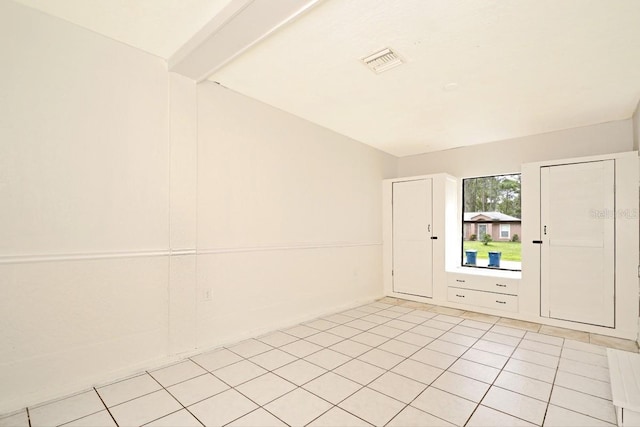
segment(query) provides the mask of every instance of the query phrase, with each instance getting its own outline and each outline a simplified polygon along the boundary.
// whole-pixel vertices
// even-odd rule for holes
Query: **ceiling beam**
[[[284,25],[294,20],[322,0],[278,0],[274,1],[260,0],[231,0],[229,4],[169,59],[169,70],[183,75],[199,82],[204,80],[233,59]]]

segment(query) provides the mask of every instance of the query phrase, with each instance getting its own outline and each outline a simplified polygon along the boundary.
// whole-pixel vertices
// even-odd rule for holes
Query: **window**
[[[503,239],[509,239],[510,237],[510,224],[500,224],[500,238]]]
[[[494,176],[469,178],[463,180],[463,233],[461,256],[461,264],[467,267],[488,268],[521,271],[521,245],[520,241],[521,227],[521,174],[515,174]]]

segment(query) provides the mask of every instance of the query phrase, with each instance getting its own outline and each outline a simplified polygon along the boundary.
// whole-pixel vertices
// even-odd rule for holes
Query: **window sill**
[[[521,279],[522,275],[521,271],[514,271],[494,269],[484,268],[470,267],[460,266],[455,268],[447,270],[448,273],[465,274],[475,276],[492,277],[496,277],[514,279]]]

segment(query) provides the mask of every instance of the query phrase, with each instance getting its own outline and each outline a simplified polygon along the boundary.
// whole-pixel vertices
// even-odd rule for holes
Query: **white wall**
[[[381,180],[394,174],[394,158],[350,139],[233,92],[213,83],[198,86],[198,284],[199,288],[198,319],[198,346],[207,347],[237,337],[289,324],[348,305],[382,296],[381,253]],[[201,301],[206,288],[212,289],[212,301]]]
[[[632,119],[618,121],[513,139],[425,154],[405,157],[398,159],[398,173],[400,177],[444,172],[460,177],[482,176],[520,171],[520,165],[524,163],[632,151],[633,149]]]
[[[165,254],[169,244],[169,163],[166,65],[161,59],[8,1],[0,2],[0,51],[2,55],[0,90],[0,295],[0,413],[73,391],[164,357],[167,350],[167,314],[168,260]]]
[[[0,285],[0,414],[71,393],[267,329],[287,325],[382,295],[381,270],[381,179],[396,175],[396,159],[354,141],[210,83],[198,87],[192,80],[167,72],[165,61],[70,24],[11,2],[0,2],[1,101],[0,108]],[[203,289],[212,289],[212,301],[203,301]]]

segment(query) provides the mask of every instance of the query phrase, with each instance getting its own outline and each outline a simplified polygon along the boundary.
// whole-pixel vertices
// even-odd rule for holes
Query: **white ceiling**
[[[232,0],[13,0],[19,3],[45,12],[129,45],[163,58],[168,59],[199,30],[227,5]]]
[[[636,0],[322,0],[319,4],[240,55],[210,77],[229,88],[397,156],[403,156],[628,118],[632,113],[640,96],[640,1]],[[204,27],[249,0],[15,0],[22,3],[167,59]],[[387,46],[395,49],[407,63],[376,76],[359,59]]]
[[[631,117],[640,94],[640,2],[636,0],[401,0],[325,0],[303,17],[277,32],[214,74],[211,78],[227,87],[395,155],[402,156],[540,133]],[[392,47],[408,62],[377,76],[358,60],[384,47]],[[457,90],[444,90],[449,83],[457,83]]]

